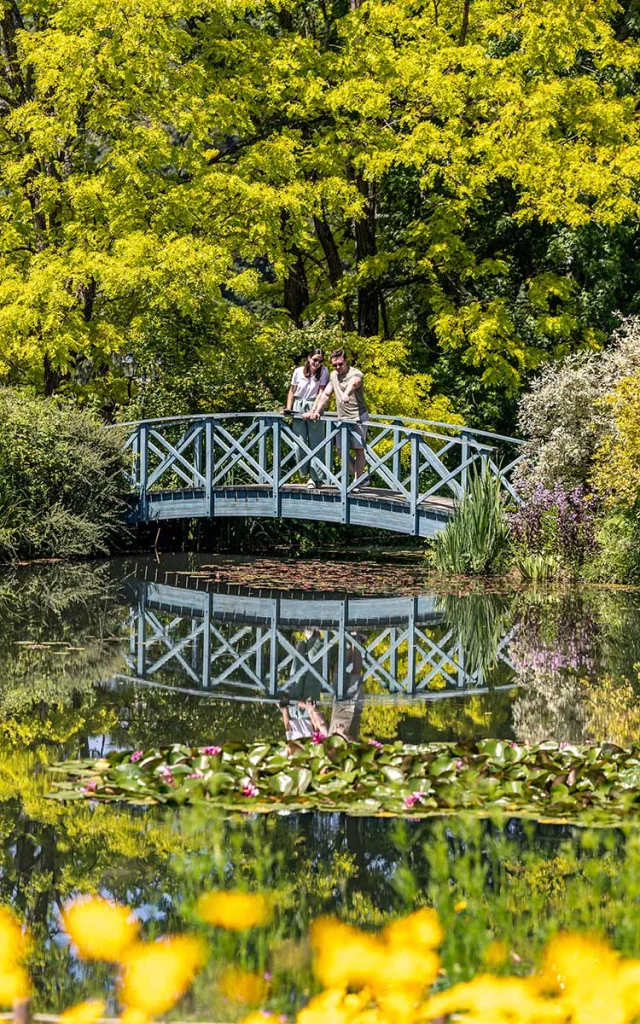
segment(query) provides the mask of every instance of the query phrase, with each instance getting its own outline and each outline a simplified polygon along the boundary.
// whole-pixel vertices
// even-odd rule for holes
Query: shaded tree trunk
[[[336,287],[343,276],[343,269],[338,247],[326,217],[323,212],[322,216],[314,215],[313,219],[315,230],[326,260],[329,279],[332,287]],[[343,326],[346,331],[355,332],[355,325],[350,304],[348,298],[345,302],[343,317]]]
[[[286,251],[293,257],[294,261],[284,282],[283,303],[296,326],[300,326],[303,314],[309,303],[309,288],[302,254],[298,246],[294,243],[290,245],[285,244],[288,232],[289,214],[284,210],[281,215],[282,228]]]
[[[365,199],[363,216],[354,222],[354,230],[357,266],[376,253],[376,212],[374,183],[366,181],[359,173],[355,179],[358,189]],[[358,285],[358,334],[367,337],[378,334],[379,309],[379,286],[377,280],[370,280]]]
[[[59,369],[53,366],[49,353],[45,352],[43,360],[44,396],[49,397],[55,392],[59,385],[61,380],[61,374]]]

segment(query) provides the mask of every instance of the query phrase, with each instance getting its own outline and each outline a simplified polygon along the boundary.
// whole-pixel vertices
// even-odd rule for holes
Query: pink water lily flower
[[[80,790],[84,793],[94,792],[97,788],[97,780],[89,780],[86,785]]]
[[[382,749],[383,745],[379,740],[375,739],[369,739],[368,742],[369,745],[373,746],[377,749]]]
[[[243,785],[241,791],[243,796],[248,797],[254,797],[258,795],[259,791],[257,787],[252,783],[249,782]]]
[[[321,744],[324,740],[326,738],[326,734],[320,731],[315,731],[312,736],[312,743],[317,744]]]
[[[196,779],[200,779],[204,778],[204,774],[200,771],[196,769],[194,772],[187,775],[187,778]]]
[[[209,756],[215,756],[221,753],[222,749],[220,746],[210,745],[202,748],[202,753]]]
[[[140,760],[144,756],[144,752],[140,750],[136,750],[131,754],[130,759],[130,763],[134,763]]]
[[[404,802],[405,806],[409,808],[413,807],[416,803],[420,803],[422,799],[426,794],[421,791],[415,791],[408,796],[404,798]]]

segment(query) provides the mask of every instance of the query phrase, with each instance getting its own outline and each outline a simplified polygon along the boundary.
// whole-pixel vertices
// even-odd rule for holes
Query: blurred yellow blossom
[[[457,914],[462,912],[467,909],[467,905],[468,905],[466,900],[459,900],[454,906],[454,912]]]
[[[18,1001],[28,998],[29,992],[29,981],[25,970],[20,966],[19,962],[24,955],[26,943],[20,924],[11,912],[6,907],[0,907],[0,1005],[9,1006]]]
[[[30,989],[28,977],[25,970],[18,966],[11,966],[7,967],[3,965],[0,968],[0,1005],[5,1006],[10,1006],[17,1002],[28,998]]]
[[[130,910],[99,897],[90,897],[77,900],[69,904],[63,912],[63,924],[72,941],[77,948],[80,956],[86,959],[117,961],[136,938],[139,930],[139,923],[132,919]]]
[[[389,925],[383,930],[383,937],[390,945],[397,946],[417,946],[432,949],[440,945],[444,937],[444,933],[437,916],[436,911],[430,908],[423,908]]]
[[[196,911],[200,918],[207,923],[231,930],[243,930],[265,924],[269,920],[270,914],[270,906],[264,895],[236,890],[234,891],[218,891],[205,894],[198,900]]]
[[[385,953],[385,945],[376,937],[362,932],[333,918],[325,917],[315,921],[311,929],[311,942],[314,955],[314,971],[319,980],[328,988],[342,989],[351,986],[363,986],[373,983],[381,970]]]
[[[203,965],[206,958],[204,946],[198,939],[186,936],[177,936],[151,943],[137,943],[128,950],[122,961],[121,997],[124,1004],[150,1017],[167,1011],[179,1000],[193,980],[197,972]]]
[[[268,990],[268,984],[265,978],[257,974],[234,967],[230,967],[222,973],[219,983],[219,989],[226,998],[233,1001],[250,1005],[258,1004],[266,997]]]
[[[483,952],[483,960],[488,967],[495,968],[502,966],[507,960],[509,953],[507,945],[503,942],[497,940],[493,940],[487,944]]]
[[[87,1000],[68,1009],[60,1016],[58,1024],[95,1024],[103,1015],[105,1008],[104,1002],[100,1000]]]

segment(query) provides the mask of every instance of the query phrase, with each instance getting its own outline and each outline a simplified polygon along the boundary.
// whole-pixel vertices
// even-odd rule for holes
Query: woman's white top
[[[318,380],[313,373],[308,377],[304,376],[303,368],[299,367],[295,369],[292,376],[291,385],[294,390],[294,398],[305,401],[313,401],[317,396],[319,391],[324,389],[329,381],[329,374],[327,368],[323,365]]]

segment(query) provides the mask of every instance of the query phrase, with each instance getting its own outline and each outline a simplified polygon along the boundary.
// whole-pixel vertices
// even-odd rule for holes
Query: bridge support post
[[[414,537],[419,535],[419,514],[418,507],[419,485],[420,461],[420,437],[416,434],[412,434],[410,446],[410,519],[411,533]]]
[[[281,422],[280,419],[275,419],[272,426],[273,440],[272,475],[273,516],[279,519],[281,512],[280,471]]]
[[[208,518],[212,518],[215,514],[214,503],[213,478],[214,468],[214,422],[208,418],[205,423],[205,498]]]
[[[142,422],[139,427],[139,511],[141,520],[146,521],[148,517],[148,501],[147,497],[148,475],[148,446],[149,428],[147,423]]]
[[[461,474],[461,479],[462,495],[463,497],[467,494],[468,480],[468,470],[465,464],[468,460],[469,446],[469,436],[468,432],[463,430],[461,433],[461,442],[460,446],[461,460],[461,464],[463,467]]]
[[[342,421],[339,426],[340,432],[340,444],[341,466],[340,472],[341,510],[341,522],[345,524],[349,523],[349,517],[348,492],[350,476],[349,465],[349,422]]]

